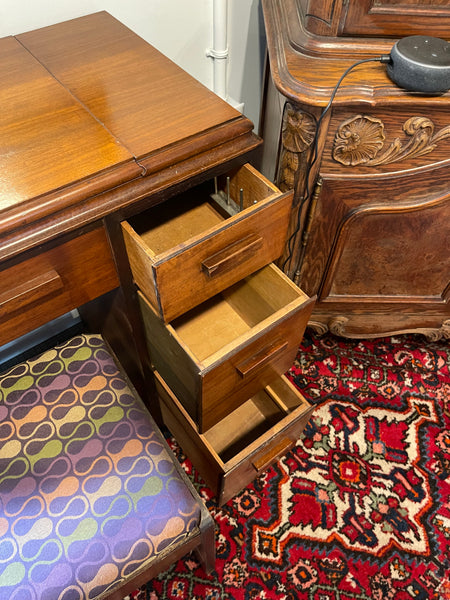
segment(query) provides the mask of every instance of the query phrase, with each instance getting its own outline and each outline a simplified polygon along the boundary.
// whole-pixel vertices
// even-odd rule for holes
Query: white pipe
[[[207,50],[207,56],[213,57],[214,73],[213,86],[214,92],[224,99],[227,99],[227,72],[228,54],[227,36],[228,0],[213,0],[213,48]]]

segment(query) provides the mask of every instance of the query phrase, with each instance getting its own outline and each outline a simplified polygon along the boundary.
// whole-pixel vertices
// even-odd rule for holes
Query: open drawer
[[[156,383],[164,422],[206,482],[215,493],[219,506],[225,503],[281,456],[285,454],[298,440],[312,413],[313,408],[284,375],[250,399],[204,434],[199,433],[198,428],[171,390],[158,373],[155,373]]]
[[[169,385],[198,426],[200,432],[206,431],[220,421],[250,397],[290,368],[294,359],[312,310],[313,300],[309,298],[283,273],[275,265],[271,264],[254,273],[168,324],[161,320],[143,294],[139,295],[149,351],[153,365]]]
[[[122,224],[125,243],[134,280],[162,319],[168,322],[279,257],[282,253],[286,238],[292,200],[292,193],[283,194],[269,181],[248,164],[226,177],[206,183],[149,210]]]

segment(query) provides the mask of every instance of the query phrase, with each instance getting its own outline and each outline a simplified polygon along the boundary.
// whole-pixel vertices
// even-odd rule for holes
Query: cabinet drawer
[[[289,369],[294,359],[314,303],[274,265],[270,264],[168,324],[164,323],[155,312],[143,294],[139,295],[151,359],[156,369],[168,383],[198,426],[200,432],[204,432],[217,423],[260,389]]]
[[[134,279],[159,315],[167,322],[172,320],[253,272],[281,256],[286,238],[293,193],[281,194],[277,188],[249,165],[245,165],[228,177],[215,182],[209,182],[153,208],[122,224],[125,242]],[[242,189],[242,210],[236,211],[239,203]]]
[[[298,440],[312,413],[313,408],[284,375],[259,392],[204,434],[200,433],[195,423],[160,375],[156,373],[156,380],[163,418],[167,426],[207,483],[216,494],[219,506],[224,504],[276,460],[287,452]]]
[[[115,288],[119,284],[109,245],[104,230],[98,228],[40,253],[0,272],[0,344],[4,344],[65,313]]]

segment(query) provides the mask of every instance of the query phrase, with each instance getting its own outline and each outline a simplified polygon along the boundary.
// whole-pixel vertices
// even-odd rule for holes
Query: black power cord
[[[293,243],[300,229],[301,217],[304,206],[310,197],[310,181],[309,181],[311,170],[318,158],[318,152],[317,148],[319,135],[322,122],[325,116],[331,107],[337,92],[343,80],[353,69],[362,64],[370,62],[391,63],[391,55],[383,55],[378,57],[359,60],[346,69],[341,76],[335,86],[327,104],[316,123],[316,128],[312,144],[311,160],[306,170],[305,183],[305,191],[298,204],[297,221],[296,226],[287,243],[288,249],[288,254],[282,266],[283,272],[291,259],[293,251]],[[298,271],[301,265],[297,264],[294,274]]]

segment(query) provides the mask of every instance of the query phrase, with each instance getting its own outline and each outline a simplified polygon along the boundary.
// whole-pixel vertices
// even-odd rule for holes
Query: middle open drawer
[[[250,397],[291,367],[313,306],[313,300],[309,298],[280,270],[275,265],[271,264],[254,273],[168,324],[163,322],[143,294],[139,296],[149,350],[153,365],[168,384],[203,433],[233,411]]]
[[[250,165],[244,165],[230,175],[194,188],[123,223],[122,228],[131,270],[135,281],[162,319],[168,322],[279,257],[284,249],[292,202],[292,192],[283,194],[269,181]]]

